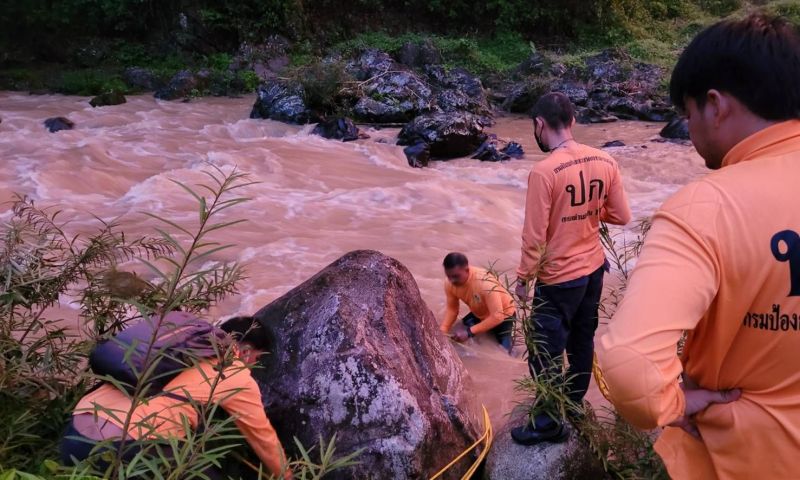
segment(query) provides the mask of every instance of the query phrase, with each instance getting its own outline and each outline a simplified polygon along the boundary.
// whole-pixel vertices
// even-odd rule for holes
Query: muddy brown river
[[[152,233],[152,225],[140,212],[153,212],[191,226],[197,221],[196,204],[169,179],[190,183],[205,181],[202,172],[211,163],[225,170],[236,166],[260,183],[242,191],[253,200],[229,212],[229,218],[248,218],[218,239],[235,243],[237,247],[217,256],[216,260],[239,260],[247,265],[248,278],[242,285],[240,294],[213,308],[214,318],[253,312],[305,280],[342,254],[355,249],[375,249],[400,260],[414,275],[425,300],[440,320],[444,305],[441,260],[451,249],[466,252],[472,263],[512,272],[518,260],[526,180],[532,164],[544,158],[536,148],[529,119],[513,116],[500,118],[491,132],[523,144],[527,158],[503,163],[487,163],[466,159],[433,163],[429,169],[410,169],[400,147],[393,145],[398,129],[365,130],[372,138],[351,143],[340,143],[309,135],[310,128],[247,118],[255,98],[195,100],[189,103],[155,101],[151,96],[131,96],[125,105],[92,109],[84,97],[42,96],[0,92],[0,220],[7,220],[13,192],[27,194],[43,206],[53,205],[62,210],[70,232],[79,233],[94,228],[90,213],[107,220],[118,219],[128,235]],[[672,192],[704,173],[702,161],[691,146],[652,142],[662,125],[634,122],[576,127],[576,140],[597,147],[611,140],[622,140],[627,146],[607,150],[620,162],[635,218],[649,216]],[[527,372],[521,356],[510,357],[487,339],[457,347],[473,380],[478,398],[488,407],[494,423],[501,422],[516,400],[513,381]],[[77,128],[52,134],[42,126],[44,118],[68,115]],[[77,322],[77,314],[66,297],[58,314],[69,322]],[[588,397],[594,403],[603,403],[595,386]]]

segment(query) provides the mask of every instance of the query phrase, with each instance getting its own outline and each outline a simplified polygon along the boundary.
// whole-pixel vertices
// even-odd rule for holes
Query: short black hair
[[[445,256],[443,263],[443,267],[448,270],[457,267],[468,267],[468,261],[467,257],[463,254],[458,252],[451,252]]]
[[[575,109],[569,98],[564,94],[560,92],[552,92],[544,95],[539,98],[531,111],[531,116],[533,119],[540,117],[546,122],[549,127],[556,130],[560,130],[571,126],[575,117]]]
[[[274,351],[276,340],[275,335],[271,328],[256,319],[252,316],[237,316],[231,318],[219,326],[222,330],[232,335],[237,341],[249,343],[261,350],[270,352]]]
[[[670,94],[673,105],[684,111],[686,99],[691,98],[703,106],[708,91],[714,89],[730,94],[740,101],[753,113],[766,120],[779,121],[800,118],[800,37],[797,32],[785,19],[761,14],[754,14],[740,20],[725,20],[705,29],[695,37],[680,57],[671,77]]]

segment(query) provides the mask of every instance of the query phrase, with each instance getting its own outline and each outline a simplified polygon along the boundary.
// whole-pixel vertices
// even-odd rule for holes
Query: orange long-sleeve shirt
[[[675,479],[787,479],[800,477],[795,457],[800,450],[800,369],[795,361],[800,350],[800,207],[800,121],[791,121],[769,127],[740,142],[724,157],[723,168],[677,192],[654,216],[653,225],[621,305],[599,343],[598,354],[614,403],[620,412],[635,425],[645,428],[667,425],[683,414],[686,402],[677,379],[682,370],[701,387],[714,390],[741,388],[742,398],[729,404],[715,404],[695,416],[702,442],[677,428],[666,428],[655,447]],[[682,360],[677,357],[676,345],[684,329],[689,331]]]
[[[198,403],[215,402],[231,415],[240,431],[266,468],[275,475],[279,476],[286,461],[283,449],[275,432],[264,411],[258,386],[246,366],[236,360],[220,376],[212,362],[203,362],[183,371],[164,387],[164,391],[176,394]],[[131,425],[138,424],[145,428],[132,428],[128,433],[133,439],[174,436],[182,438],[185,434],[181,418],[186,417],[193,428],[198,428],[198,414],[194,407],[186,401],[159,395],[139,404],[133,412]],[[131,408],[131,398],[110,383],[104,385],[83,397],[76,407],[75,413],[92,413],[122,428],[125,419]]]
[[[604,263],[604,254],[599,238],[599,226],[601,221],[619,225],[627,224],[632,218],[618,165],[612,157],[603,151],[579,144],[559,148],[544,160],[534,166],[529,176],[522,239],[522,252],[520,264],[517,270],[518,277],[527,280],[537,278],[548,285],[573,280],[591,273]]]
[[[444,319],[440,328],[443,333],[447,333],[455,322],[459,311],[459,300],[463,301],[477,318],[481,320],[479,324],[472,327],[471,331],[476,335],[490,330],[500,324],[515,313],[514,303],[507,289],[501,286],[496,276],[484,269],[470,266],[469,280],[463,285],[457,287],[445,279],[444,286],[446,298],[446,310]]]

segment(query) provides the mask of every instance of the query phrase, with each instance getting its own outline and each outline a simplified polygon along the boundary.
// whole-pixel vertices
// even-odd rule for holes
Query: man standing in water
[[[512,348],[512,336],[514,325],[515,308],[511,296],[507,290],[501,286],[496,276],[484,269],[470,266],[467,258],[463,253],[451,252],[444,258],[443,265],[447,279],[444,284],[447,309],[440,330],[447,335],[455,322],[459,311],[459,300],[463,301],[471,311],[462,320],[464,327],[457,329],[453,336],[454,341],[462,342],[479,334],[491,332],[502,347],[510,352]]]
[[[796,363],[800,345],[800,151],[800,36],[785,20],[756,15],[741,20],[720,22],[700,33],[682,54],[672,75],[670,93],[673,103],[686,112],[692,141],[709,168],[716,171],[678,191],[657,212],[623,302],[598,345],[598,354],[614,402],[621,414],[638,427],[674,426],[665,429],[655,446],[673,479],[751,478],[778,479],[799,478],[796,458],[800,445],[800,369]],[[684,331],[689,331],[680,360],[676,347]]]
[[[618,165],[607,153],[578,143],[573,139],[574,109],[568,97],[561,93],[549,93],[540,98],[533,109],[534,135],[542,151],[551,153],[548,157],[534,166],[529,176],[522,240],[522,256],[518,271],[516,294],[524,301],[528,300],[530,284],[534,282],[532,323],[537,339],[529,339],[528,361],[532,377],[562,376],[560,359],[566,349],[569,363],[567,393],[572,401],[580,404],[588,388],[593,361],[594,334],[598,324],[598,308],[607,264],[599,236],[600,221],[623,226],[630,221],[631,216]],[[568,437],[562,422],[543,412],[527,424],[511,430],[512,437],[518,443],[530,445],[545,441],[563,441]],[[536,342],[536,349],[530,350],[531,342]]]

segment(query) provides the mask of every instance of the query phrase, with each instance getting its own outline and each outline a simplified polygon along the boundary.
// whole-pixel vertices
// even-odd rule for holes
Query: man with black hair
[[[447,279],[444,284],[446,299],[446,309],[445,316],[440,328],[443,333],[449,333],[459,313],[459,299],[469,307],[470,311],[462,320],[463,327],[456,330],[452,337],[456,342],[463,342],[470,338],[483,333],[492,333],[500,345],[510,353],[512,349],[512,335],[514,326],[515,308],[510,294],[500,283],[496,276],[487,270],[469,265],[467,257],[463,253],[451,252],[444,258],[443,265]]]
[[[607,153],[576,142],[571,130],[575,122],[573,105],[565,94],[554,92],[540,97],[532,111],[535,138],[541,150],[550,154],[546,159],[536,164],[529,175],[522,240],[522,254],[519,266],[516,293],[523,301],[527,301],[534,281],[532,322],[537,339],[526,339],[529,346],[528,359],[531,376],[562,376],[560,359],[566,349],[568,358],[567,393],[573,402],[580,404],[588,388],[593,361],[594,334],[598,324],[598,309],[607,262],[600,241],[600,221],[623,226],[630,221],[631,216],[618,165]],[[544,441],[559,442],[568,438],[562,422],[552,418],[556,412],[544,412],[525,425],[511,430],[512,437],[518,443],[530,445]]]
[[[118,449],[124,435],[130,447],[124,453],[124,460],[129,461],[139,454],[169,456],[173,454],[168,439],[185,437],[184,420],[193,428],[198,428],[203,420],[195,405],[217,404],[231,417],[245,439],[265,467],[265,472],[278,478],[291,479],[293,475],[287,466],[285,454],[275,431],[265,413],[260,390],[249,370],[274,344],[271,332],[251,317],[236,317],[223,324],[221,329],[231,335],[216,343],[215,354],[209,357],[191,358],[191,365],[183,369],[158,392],[133,406],[131,395],[114,384],[107,382],[84,396],[77,404],[61,445],[62,461],[67,464],[99,457],[99,466],[104,469],[107,464],[100,449]],[[225,474],[214,467],[203,472],[209,479],[226,478]],[[125,420],[130,415],[131,422],[127,433],[123,429]],[[236,342],[232,349],[227,349],[232,340]],[[163,351],[164,359],[173,352]],[[158,444],[161,451],[152,450]]]
[[[798,478],[796,458],[800,445],[800,370],[795,362],[800,348],[800,211],[797,207],[800,184],[800,35],[785,20],[755,14],[741,20],[722,21],[698,34],[681,56],[673,72],[670,90],[672,102],[686,113],[692,141],[709,168],[716,171],[676,192],[657,212],[624,299],[599,344],[598,356],[615,405],[621,414],[638,427],[650,429],[657,426],[678,427],[665,429],[655,446],[673,479],[751,478],[778,479]],[[676,345],[688,330],[681,358]]]

